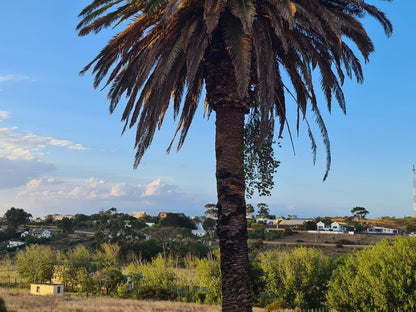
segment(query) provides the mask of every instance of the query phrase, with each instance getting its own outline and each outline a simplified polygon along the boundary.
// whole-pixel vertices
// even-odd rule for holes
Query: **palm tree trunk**
[[[218,202],[218,234],[220,242],[223,304],[223,312],[240,311],[251,311],[252,307],[247,242],[247,228],[245,204],[245,183],[243,169],[242,147],[243,143],[244,112],[242,108],[235,107],[219,106],[216,110],[216,160],[217,166],[216,171]]]
[[[207,101],[216,114],[216,140],[215,144],[216,158],[216,170],[218,205],[218,214],[217,231],[220,242],[223,303],[222,302],[222,312],[247,312],[252,311],[252,306],[247,241],[247,229],[245,195],[245,184],[243,154],[243,134],[245,115],[248,111],[248,99],[241,99],[238,95],[234,67],[222,40],[222,34],[220,30],[213,35],[210,48],[205,57],[205,79],[207,94]]]

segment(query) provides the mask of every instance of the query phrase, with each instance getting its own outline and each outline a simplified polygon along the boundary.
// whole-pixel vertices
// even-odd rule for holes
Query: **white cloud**
[[[10,118],[10,113],[6,111],[0,111],[0,121],[3,120]]]
[[[85,150],[88,149],[80,144],[76,144],[67,140],[61,140],[50,137],[46,137],[38,136],[32,133],[25,134],[18,132],[17,126],[12,128],[0,128],[0,157],[6,158],[12,160],[25,160],[42,159],[44,154],[40,151],[49,147],[61,147],[76,150]]]
[[[10,81],[19,81],[28,80],[29,78],[28,76],[22,75],[17,75],[10,74],[6,75],[0,75],[0,83]]]
[[[53,178],[34,178],[27,182],[25,189],[18,194],[18,198],[38,198],[44,197],[43,193],[47,192],[48,196],[53,197],[57,200],[71,199],[82,200],[104,199],[107,200],[117,199],[130,200],[140,200],[144,199],[149,200],[156,198],[165,198],[177,195],[179,194],[171,190],[177,187],[162,183],[161,179],[155,180],[146,185],[136,185],[128,184],[124,182],[120,183],[110,183],[98,178],[91,177],[85,180],[56,180]]]
[[[144,197],[151,196],[153,196],[159,193],[159,189],[164,186],[161,183],[161,179],[159,179],[152,182],[147,185],[143,194]]]
[[[27,181],[24,188],[16,192],[11,199],[4,197],[5,191],[0,190],[0,195],[3,200],[3,204],[7,201],[13,206],[23,207],[35,216],[44,216],[50,213],[84,213],[91,214],[114,206],[121,212],[128,212],[140,210],[144,210],[153,215],[161,211],[178,211],[187,212],[191,215],[198,215],[203,213],[203,205],[210,200],[204,195],[191,195],[176,190],[180,189],[175,185],[164,183],[162,179],[157,179],[144,184],[131,184],[123,182],[116,183],[93,177],[88,179],[78,179],[47,177],[37,177]]]

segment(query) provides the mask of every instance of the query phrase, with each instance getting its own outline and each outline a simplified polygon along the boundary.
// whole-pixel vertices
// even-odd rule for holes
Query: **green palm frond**
[[[308,110],[312,111],[327,151],[327,176],[331,159],[328,134],[317,103],[315,89],[317,84],[325,96],[327,106],[330,112],[334,98],[345,114],[346,103],[342,89],[345,77],[354,78],[360,83],[364,80],[360,60],[350,43],[354,44],[365,63],[375,48],[360,20],[367,14],[376,19],[382,26],[387,36],[391,35],[392,26],[385,14],[363,0],[185,0],[94,0],[80,14],[81,20],[77,27],[80,35],[98,32],[107,27],[119,26],[128,21],[127,27],[115,36],[81,73],[91,70],[94,75],[94,87],[109,87],[110,112],[114,111],[123,97],[127,98],[122,118],[125,125],[123,131],[136,125],[136,166],[152,141],[156,129],[160,128],[170,104],[173,109],[174,118],[179,118],[175,136],[179,133],[178,149],[182,146],[195,112],[204,84],[207,89],[204,113],[208,115],[222,103],[219,99],[227,97],[245,109],[257,107],[259,113],[261,138],[267,138],[267,132],[274,131],[274,118],[278,120],[279,138],[288,124],[285,96],[292,93],[283,81],[286,72],[293,91],[297,113],[296,129],[299,135],[299,125],[302,120],[306,122],[314,156],[316,152],[316,144],[311,127],[306,118]],[[208,83],[215,84],[217,75],[225,75],[226,70],[234,75],[225,88],[208,87]],[[319,83],[313,80],[315,69],[320,73]],[[217,66],[224,57],[230,66]],[[217,95],[211,97],[212,90],[220,90]]]
[[[251,41],[251,37],[244,32],[241,21],[228,13],[228,17],[224,19],[224,28],[223,35],[227,50],[231,58],[234,67],[239,97],[243,98],[247,95],[250,75],[252,46]]]

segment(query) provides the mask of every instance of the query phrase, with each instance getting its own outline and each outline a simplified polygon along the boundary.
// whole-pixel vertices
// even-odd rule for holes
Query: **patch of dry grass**
[[[87,298],[82,298],[72,295],[67,294],[63,296],[41,296],[31,295],[29,291],[0,288],[0,296],[4,299],[7,308],[9,312],[104,312],[198,312],[221,312],[220,306],[213,306],[194,304],[163,301],[149,301],[141,300],[119,299],[105,297]],[[253,309],[258,312],[264,311],[263,309]]]

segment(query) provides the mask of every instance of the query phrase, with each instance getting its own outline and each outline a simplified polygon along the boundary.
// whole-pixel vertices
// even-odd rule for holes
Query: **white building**
[[[9,241],[6,247],[9,248],[19,247],[25,245],[25,242],[17,241]]]
[[[263,222],[265,224],[276,225],[277,223],[276,219],[271,219],[259,217],[257,219],[256,217],[256,222]]]
[[[390,235],[394,235],[401,234],[402,231],[398,229],[388,228],[373,226],[366,228],[366,232],[369,234],[379,234]]]
[[[64,289],[64,285],[62,284],[52,284],[36,283],[38,284],[33,283],[35,284],[31,284],[31,294],[38,295],[63,295]]]
[[[201,237],[205,236],[207,233],[203,228],[202,223],[198,223],[197,225],[197,229],[196,230],[192,230],[192,234],[196,236]]]
[[[51,233],[49,230],[37,229],[36,230],[26,231],[21,234],[22,239],[23,238],[29,236],[33,236],[39,238],[49,238],[51,237]]]
[[[316,224],[317,228],[317,231],[322,231],[335,232],[342,233],[346,231],[346,227],[336,222],[329,223],[325,223],[321,221],[320,221]]]

